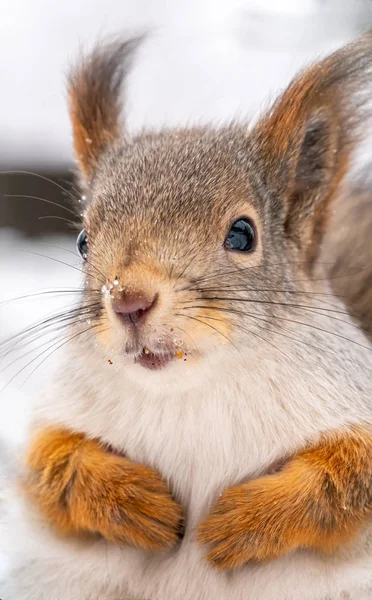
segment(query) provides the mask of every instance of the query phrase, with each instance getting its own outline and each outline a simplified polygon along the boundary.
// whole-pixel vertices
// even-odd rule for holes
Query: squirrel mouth
[[[171,354],[155,354],[150,351],[146,348],[144,348],[139,356],[135,360],[135,362],[148,369],[153,370],[159,370],[164,368],[177,357]]]

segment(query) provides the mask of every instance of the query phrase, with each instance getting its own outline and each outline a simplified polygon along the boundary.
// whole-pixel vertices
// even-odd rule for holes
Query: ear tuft
[[[257,154],[257,166],[263,183],[269,194],[283,205],[286,232],[296,245],[303,248],[308,262],[313,262],[322,234],[327,226],[327,217],[331,203],[350,162],[354,148],[363,135],[363,125],[371,116],[369,102],[371,89],[372,59],[372,34],[368,33],[359,40],[346,46],[303,72],[294,80],[268,113],[258,122],[253,131],[253,139]]]
[[[80,62],[70,75],[68,81],[68,85],[70,116],[72,124],[75,154],[83,177],[88,181],[91,176],[103,151],[120,137],[121,131],[120,121],[122,106],[122,88],[125,77],[132,64],[134,53],[144,36],[140,36],[126,41],[115,41],[95,48],[91,54],[82,58]]]

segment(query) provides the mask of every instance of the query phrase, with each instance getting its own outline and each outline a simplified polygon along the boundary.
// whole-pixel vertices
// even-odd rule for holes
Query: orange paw
[[[149,550],[160,550],[170,548],[179,540],[183,524],[183,509],[171,496],[167,486],[158,473],[152,469],[132,462],[124,457],[109,452],[94,440],[87,440],[83,436],[62,430],[46,430],[37,436],[28,456],[29,477],[25,485],[26,492],[53,526],[64,535],[91,533],[98,533],[110,541],[117,543],[123,543]]]
[[[74,483],[68,498],[72,520],[84,530],[96,531],[112,542],[128,544],[150,550],[160,550],[170,548],[179,540],[182,529],[183,512],[181,507],[171,496],[166,485],[157,473],[151,469],[131,462],[122,457],[104,454],[101,460],[101,469],[90,472],[81,473],[79,477],[80,481]]]
[[[207,556],[208,560],[216,566],[222,569],[233,569],[253,560],[260,561],[275,558],[293,549],[293,540],[288,535],[288,526],[285,516],[270,492],[258,479],[258,486],[256,481],[229,489],[223,493],[209,515],[198,527],[198,539],[202,544],[212,544]]]
[[[355,532],[355,521],[348,527],[345,521],[347,511],[339,512],[337,502],[337,490],[331,490],[335,495],[331,500],[326,496],[330,494],[330,488],[324,485],[324,479],[317,473],[305,468],[300,460],[292,460],[283,472],[273,475],[269,475],[229,489],[221,495],[208,517],[199,525],[197,534],[199,542],[212,545],[206,558],[220,569],[233,569],[251,561],[264,561],[277,558],[299,547],[315,548],[324,551],[332,551],[352,537]]]

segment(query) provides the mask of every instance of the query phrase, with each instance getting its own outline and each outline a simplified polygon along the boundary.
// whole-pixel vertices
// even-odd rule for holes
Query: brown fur
[[[117,456],[95,441],[86,439],[81,435],[58,429],[47,429],[37,433],[32,442],[27,458],[28,479],[25,484],[26,492],[51,524],[63,535],[94,533],[100,534],[112,542],[128,544],[150,550],[161,550],[172,546],[178,541],[182,526],[182,509],[172,498],[166,485],[155,471],[142,465],[135,464],[121,456]]]
[[[329,553],[352,541],[372,508],[372,427],[352,428],[348,433],[336,433],[326,437],[315,447],[306,450],[291,459],[278,474],[269,475],[229,489],[220,497],[210,514],[198,529],[199,542],[213,544],[207,558],[220,568],[231,569],[253,560],[258,561],[276,558],[299,547],[313,548]]]
[[[332,217],[323,252],[326,261],[329,255],[336,258],[329,266],[329,274],[333,291],[342,298],[354,318],[363,328],[372,341],[372,242],[371,234],[372,228],[372,210],[371,183],[369,173],[363,173],[360,181],[338,199]]]
[[[72,124],[75,153],[81,172],[86,180],[89,180],[97,166],[98,160],[102,153],[120,137],[121,130],[119,120],[122,105],[120,96],[122,91],[122,72],[129,67],[135,49],[142,38],[135,38],[125,42],[115,42],[105,47],[97,47],[90,57],[88,62],[83,60],[79,68],[75,69],[69,79],[68,87],[69,93],[70,115]]]
[[[370,74],[363,71],[363,67],[369,64],[370,58],[368,50],[371,44],[372,32],[359,40],[309,68],[296,78],[274,105],[273,109],[260,121],[255,133],[268,186],[285,200],[287,205],[287,229],[294,237],[298,245],[305,247],[308,264],[312,265],[318,255],[323,237],[327,229],[329,216],[336,191],[346,172],[350,155],[359,138],[356,128],[364,111],[363,106],[365,99],[351,111],[347,101],[356,90],[360,90]]]

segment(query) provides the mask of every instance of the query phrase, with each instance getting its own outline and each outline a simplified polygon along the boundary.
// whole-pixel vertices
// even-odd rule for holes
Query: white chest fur
[[[333,368],[328,359],[326,370],[321,357],[308,359],[306,347],[285,353],[275,356],[262,354],[228,360],[222,364],[211,360],[204,368],[202,377],[196,372],[193,386],[187,390],[154,386],[149,392],[141,386],[142,367],[137,366],[138,382],[135,377],[124,378],[125,370],[114,369],[105,362],[102,369],[90,369],[86,363],[79,365],[78,355],[73,361],[75,373],[52,393],[38,409],[38,415],[54,424],[59,423],[102,439],[124,452],[132,460],[155,467],[169,481],[176,495],[187,507],[192,524],[212,499],[227,486],[257,475],[268,468],[272,463],[293,453],[324,431],[357,422],[366,417],[368,406],[365,393],[355,389],[350,374],[355,365],[349,360],[339,369],[336,359]],[[91,354],[94,365],[100,359]]]
[[[297,450],[324,431],[371,417],[369,376],[371,365],[363,352],[355,347],[352,357],[333,352],[331,343],[327,349],[334,357],[323,362],[321,352],[316,358],[303,347],[282,346],[277,356],[263,354],[220,360],[211,358],[203,368],[203,375],[196,372],[189,390],[154,386],[150,393],[141,383],[141,367],[128,378],[124,377],[125,370],[117,369],[102,360],[98,350],[93,347],[89,359],[69,355],[68,372],[36,407],[37,418],[56,424],[62,424],[107,441],[134,460],[153,466],[168,480],[176,496],[186,508],[188,518],[186,535],[179,549],[169,555],[152,558],[141,552],[126,548],[117,548],[102,541],[88,548],[57,540],[18,497],[13,500],[2,528],[9,543],[16,536],[28,542],[13,555],[13,583],[5,582],[9,600],[39,600],[39,581],[48,578],[48,600],[99,600],[236,600],[338,600],[344,598],[363,600],[372,593],[372,550],[366,543],[345,560],[325,560],[303,551],[267,565],[246,567],[232,576],[220,575],[206,564],[202,549],[193,538],[193,529],[215,498],[224,488],[265,471],[273,462]],[[358,382],[353,375],[358,370]]]

